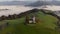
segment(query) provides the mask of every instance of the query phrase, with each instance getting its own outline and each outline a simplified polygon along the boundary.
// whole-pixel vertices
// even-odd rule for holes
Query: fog
[[[33,9],[32,7],[28,7],[22,6],[0,6],[0,16],[5,15],[6,16],[10,15],[17,14],[27,11]],[[3,9],[7,9],[8,10],[3,10]]]
[[[28,11],[29,10],[31,10],[35,8],[39,9],[43,9],[55,11],[60,11],[60,6],[50,5],[43,6],[37,7],[31,7],[27,6],[29,7],[25,6],[21,6],[17,5],[18,6],[13,5],[15,6],[0,6],[0,16],[5,15],[6,16],[10,15],[17,14]]]

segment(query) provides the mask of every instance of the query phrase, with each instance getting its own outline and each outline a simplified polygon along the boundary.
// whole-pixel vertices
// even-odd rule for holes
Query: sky
[[[1,1],[38,1],[36,0],[0,0]],[[53,1],[51,0],[39,0],[42,1]],[[56,1],[60,1],[60,0],[56,0]]]

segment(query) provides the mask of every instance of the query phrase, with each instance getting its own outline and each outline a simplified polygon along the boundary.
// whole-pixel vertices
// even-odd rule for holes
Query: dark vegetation
[[[53,16],[59,19],[60,21],[60,17],[55,14],[52,12],[47,13],[42,9],[33,9],[28,11],[18,14],[19,15],[15,14],[7,16],[2,15],[0,18],[0,21],[5,20],[7,20],[19,18],[23,17],[31,13],[35,13],[39,11],[43,12],[44,14],[48,14]]]
[[[5,20],[10,20],[23,17],[31,13],[35,13],[40,10],[37,9],[33,9],[28,11],[18,14],[19,15],[15,14],[7,16],[2,15],[0,18],[0,21]]]
[[[51,11],[47,13],[44,11],[46,10],[41,9],[41,11],[45,14],[48,14],[53,16],[60,20],[60,17],[52,12]]]

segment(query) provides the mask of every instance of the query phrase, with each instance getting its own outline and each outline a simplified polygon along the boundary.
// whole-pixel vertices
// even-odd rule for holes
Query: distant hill
[[[37,1],[35,2],[27,5],[25,6],[30,6],[35,7],[45,5],[60,5],[60,1]]]
[[[60,1],[52,1],[51,4],[58,5],[60,6]]]
[[[31,3],[33,2],[27,1],[6,1],[4,2],[0,2],[0,5],[26,5]]]
[[[31,6],[35,7],[45,5],[49,5],[50,3],[49,2],[41,1],[36,1],[35,3],[31,3],[31,4],[25,6]]]
[[[60,5],[60,1],[6,1],[4,2],[0,2],[0,5],[19,5],[30,6],[35,7],[45,5]]]

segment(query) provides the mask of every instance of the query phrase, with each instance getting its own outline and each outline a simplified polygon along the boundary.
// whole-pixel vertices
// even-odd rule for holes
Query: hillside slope
[[[35,14],[38,19],[40,19],[39,23],[35,24],[28,25],[24,25],[25,19],[25,17],[22,17],[18,19],[10,20],[3,20],[9,23],[10,25],[6,28],[4,30],[0,31],[0,34],[59,34],[59,32],[55,30],[56,25],[55,22],[57,22],[57,18],[54,17],[50,15],[46,14],[42,13],[44,12],[39,11],[35,13],[32,13],[28,14],[29,16],[33,14]],[[0,22],[1,24],[2,22],[3,21]],[[31,27],[31,25],[32,25],[32,26]]]

